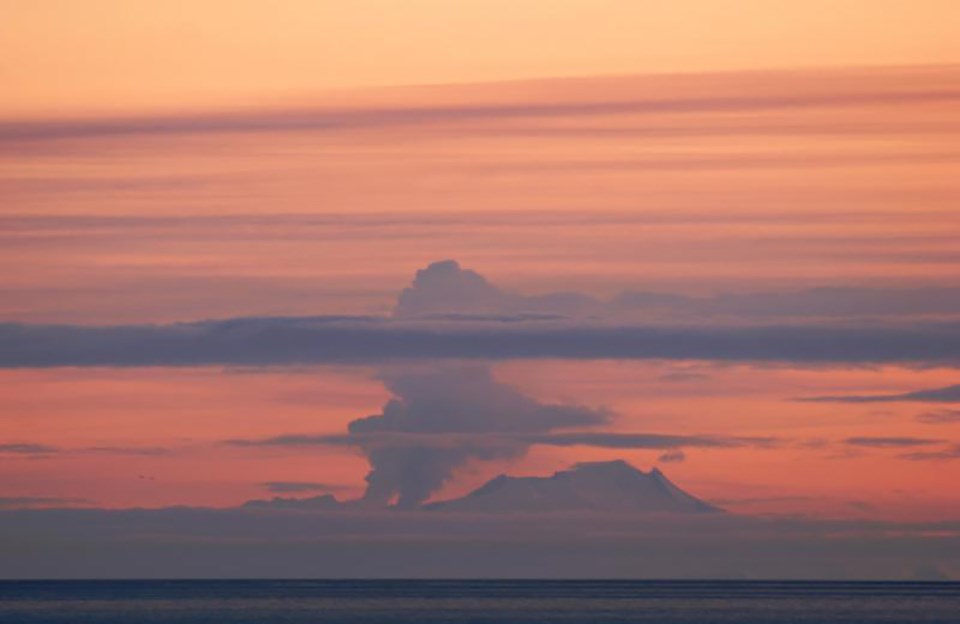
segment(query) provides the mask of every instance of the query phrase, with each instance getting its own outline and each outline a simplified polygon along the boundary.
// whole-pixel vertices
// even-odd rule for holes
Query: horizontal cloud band
[[[682,447],[711,448],[774,447],[780,442],[775,438],[765,437],[740,437],[701,435],[684,435],[645,433],[567,432],[534,434],[516,433],[474,434],[434,433],[387,433],[332,435],[316,435],[292,434],[257,440],[233,440],[226,442],[232,446],[251,447],[356,446],[371,448],[388,446],[392,447],[445,448],[514,446],[518,445],[565,446],[588,446],[602,448],[635,449],[652,449],[661,450]]]
[[[818,325],[693,326],[615,325],[502,317],[496,320],[457,320],[438,319],[411,321],[350,317],[279,317],[275,318],[246,318],[165,325],[89,326],[0,324],[0,368],[87,366],[275,365],[338,362],[368,363],[400,359],[523,359],[546,358],[589,359],[694,359],[740,361],[784,361],[818,363],[864,363],[875,362],[956,364],[960,359],[960,323],[858,326]]]
[[[799,108],[812,106],[843,107],[862,105],[894,105],[957,102],[960,98],[959,90],[931,88],[920,90],[895,89],[863,92],[839,91],[805,95],[763,95],[740,97],[691,97],[683,98],[542,102],[521,101],[503,104],[366,108],[326,108],[263,110],[242,114],[225,112],[188,116],[59,120],[45,120],[29,122],[0,122],[0,143],[139,135],[149,136],[242,133],[323,131],[378,127],[417,126],[439,123],[605,115],[664,115],[686,113],[711,113],[748,112]]]

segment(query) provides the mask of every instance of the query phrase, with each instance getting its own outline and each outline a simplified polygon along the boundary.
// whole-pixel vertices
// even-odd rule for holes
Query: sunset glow
[[[960,504],[960,41],[960,3],[949,0],[676,1],[494,0],[220,1],[0,0],[0,264],[0,509],[235,508],[251,500],[331,494],[339,501],[379,502],[418,507],[465,496],[498,475],[544,476],[589,462],[624,460],[643,471],[658,467],[687,492],[738,517],[934,525],[956,544]],[[934,562],[945,575],[960,576],[957,552]]]

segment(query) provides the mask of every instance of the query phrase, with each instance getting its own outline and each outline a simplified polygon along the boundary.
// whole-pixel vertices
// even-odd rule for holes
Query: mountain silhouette
[[[617,461],[581,463],[568,470],[560,471],[549,477],[514,477],[499,475],[465,497],[428,504],[424,508],[443,511],[497,513],[571,511],[703,513],[723,511],[718,508],[702,501],[678,488],[657,468],[645,473],[622,460]]]

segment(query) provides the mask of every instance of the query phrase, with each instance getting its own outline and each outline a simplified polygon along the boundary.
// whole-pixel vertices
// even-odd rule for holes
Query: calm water
[[[31,623],[157,623],[162,622],[215,623],[419,623],[579,623],[632,622],[701,624],[716,623],[960,623],[960,583],[678,582],[654,581],[118,581],[32,581],[24,582],[0,582],[0,621],[4,624]]]

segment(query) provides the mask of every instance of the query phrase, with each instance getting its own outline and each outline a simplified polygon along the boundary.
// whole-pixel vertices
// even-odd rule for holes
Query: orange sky
[[[696,72],[763,68],[960,63],[960,44],[956,36],[960,7],[953,0],[741,0],[734,3],[711,0],[648,1],[644,0],[411,0],[171,0],[163,3],[150,0],[1,0],[0,11],[0,79],[4,84],[0,117],[76,115],[108,111],[170,110],[311,101],[330,89],[428,83],[463,83],[536,77],[661,72]]]

